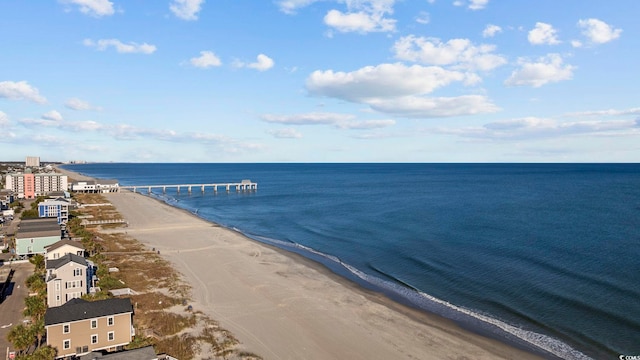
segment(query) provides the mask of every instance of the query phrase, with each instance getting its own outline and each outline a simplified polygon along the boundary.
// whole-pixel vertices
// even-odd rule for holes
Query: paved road
[[[9,287],[5,293],[4,301],[0,305],[0,360],[6,356],[7,347],[11,345],[7,339],[7,336],[13,326],[21,323],[25,318],[22,314],[24,307],[24,300],[28,294],[28,289],[25,284],[26,278],[32,274],[34,270],[34,266],[28,262],[15,264],[10,265],[15,271]],[[9,263],[4,263],[3,268],[9,268]]]

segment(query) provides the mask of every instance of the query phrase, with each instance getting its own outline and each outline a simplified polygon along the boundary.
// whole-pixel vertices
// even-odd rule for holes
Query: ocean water
[[[246,178],[258,183],[258,191],[238,192],[193,189],[193,193],[155,190],[153,196],[259,240],[318,260],[335,272],[408,305],[441,314],[472,330],[532,350],[541,350],[551,359],[616,358],[620,355],[640,355],[640,164],[151,164],[107,163],[68,165],[64,168],[94,177],[118,179],[121,185],[139,185],[237,182]]]

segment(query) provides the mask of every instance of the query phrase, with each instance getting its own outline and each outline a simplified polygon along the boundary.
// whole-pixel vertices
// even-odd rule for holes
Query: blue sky
[[[541,0],[531,1],[479,0],[78,0],[0,1],[0,159],[20,161],[27,156],[40,156],[43,161],[214,162],[640,162],[640,96],[639,73],[640,3],[636,0]]]

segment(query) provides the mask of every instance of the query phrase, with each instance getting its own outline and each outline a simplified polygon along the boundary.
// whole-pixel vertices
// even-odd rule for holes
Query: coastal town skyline
[[[635,65],[639,56],[634,40],[640,33],[635,15],[640,5],[628,0],[613,3],[541,0],[532,6],[494,0],[320,0],[229,1],[173,0],[146,3],[103,0],[53,0],[36,3],[11,0],[0,3],[0,26],[3,54],[0,58],[0,137],[5,161],[19,161],[30,155],[39,155],[43,161],[137,162],[640,162],[640,111]]]

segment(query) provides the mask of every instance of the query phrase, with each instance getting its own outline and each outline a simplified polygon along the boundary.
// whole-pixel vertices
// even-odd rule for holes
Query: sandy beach
[[[494,340],[472,333],[441,317],[421,312],[396,303],[379,294],[370,292],[332,273],[321,265],[297,255],[256,242],[242,235],[146,196],[129,192],[104,194],[128,222],[127,233],[149,247],[160,251],[161,255],[173,263],[177,269],[193,287],[193,307],[220,322],[221,326],[231,331],[241,341],[241,347],[266,359],[535,359],[539,357]],[[74,180],[81,177],[73,174]]]

